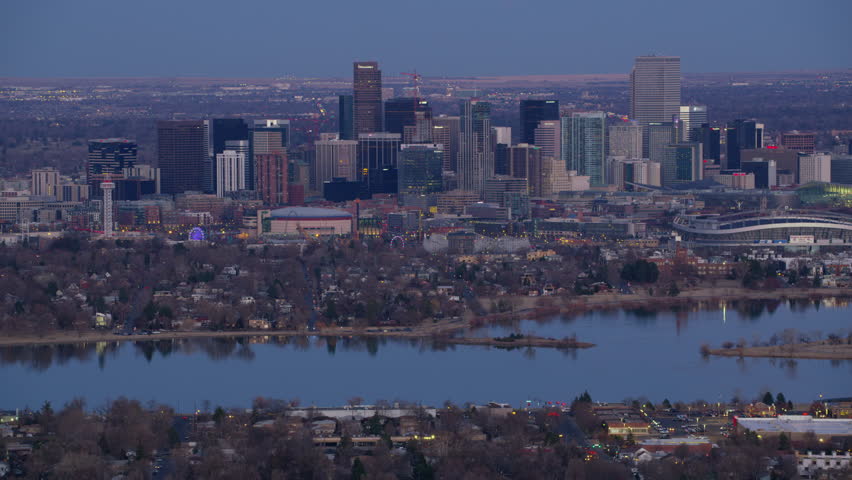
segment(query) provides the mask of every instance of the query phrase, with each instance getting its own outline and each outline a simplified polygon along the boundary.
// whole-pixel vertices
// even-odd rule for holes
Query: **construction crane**
[[[422,76],[416,72],[416,69],[413,73],[401,72],[402,75],[410,76],[411,78],[414,89],[415,97],[420,98],[420,85]]]

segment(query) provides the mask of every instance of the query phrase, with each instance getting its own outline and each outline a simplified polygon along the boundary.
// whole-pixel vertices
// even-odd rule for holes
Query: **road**
[[[169,478],[175,471],[174,459],[172,457],[172,450],[165,450],[157,454],[153,460],[153,466],[151,476],[152,480],[159,480]],[[187,442],[189,439],[189,434],[191,430],[191,417],[185,416],[175,416],[173,419],[173,427],[177,433],[180,442]]]
[[[557,430],[559,434],[563,435],[563,441],[568,442],[573,442],[582,447],[589,447],[590,444],[583,432],[571,416],[566,414],[562,416],[562,422],[558,425]]]

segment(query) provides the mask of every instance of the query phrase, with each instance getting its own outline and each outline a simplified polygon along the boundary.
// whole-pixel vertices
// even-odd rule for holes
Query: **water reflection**
[[[439,352],[455,350],[456,346],[428,338],[349,337],[269,336],[199,338],[98,342],[52,345],[0,347],[0,365],[21,365],[36,371],[46,371],[52,367],[65,365],[72,361],[87,363],[96,358],[99,369],[104,369],[109,358],[115,357],[121,349],[131,349],[148,363],[175,355],[192,356],[202,354],[209,360],[220,361],[235,359],[251,362],[256,356],[253,345],[268,345],[280,348],[289,348],[299,351],[307,351],[314,348],[325,349],[330,357],[339,351],[366,352],[371,356],[376,356],[383,347],[392,344],[414,348],[422,352]]]
[[[418,352],[453,352],[462,347],[428,338],[350,337],[320,337],[267,335],[249,337],[220,337],[200,339],[159,339],[147,337],[143,340],[98,342],[73,344],[0,347],[0,365],[21,365],[30,370],[41,371],[75,362],[84,364],[96,361],[98,368],[104,370],[111,359],[118,357],[120,351],[130,350],[148,363],[174,356],[203,356],[212,361],[237,360],[251,362],[256,358],[255,344],[303,352],[324,349],[330,358],[341,352],[364,352],[375,358],[381,350],[391,345],[408,348]],[[533,319],[515,318],[477,327],[456,335],[493,336],[517,332],[559,338],[572,336],[599,344],[592,350],[604,352],[618,349],[611,336],[610,323],[626,322],[632,330],[622,335],[628,337],[638,333],[661,334],[669,322],[673,323],[676,337],[691,329],[697,329],[701,333],[691,335],[685,342],[711,342],[737,341],[738,337],[724,337],[726,330],[720,328],[719,338],[691,338],[708,333],[706,318],[696,316],[701,312],[716,312],[742,325],[751,325],[763,318],[774,316],[782,309],[786,309],[784,317],[805,318],[801,314],[824,307],[836,309],[849,307],[850,300],[846,298],[730,301],[706,300],[673,304],[662,301],[657,305],[643,305],[621,310],[610,309],[571,315],[560,315]],[[751,331],[740,338],[754,345],[780,335],[783,328],[774,323],[761,325],[760,333]],[[649,352],[647,343],[637,343],[626,350],[611,352],[617,360],[630,361],[630,355],[663,355],[660,351]],[[795,376],[798,363],[791,359],[770,359],[767,363],[785,371],[791,378]],[[835,331],[808,330],[798,327],[798,333],[814,340]],[[575,360],[584,355],[581,350],[561,350],[563,357]],[[537,348],[518,348],[524,359],[535,359]],[[738,357],[736,367],[742,373],[748,373],[749,361]],[[829,364],[834,368],[852,364],[846,360],[830,360]],[[698,356],[698,343],[684,354]],[[499,347],[465,347],[483,350],[495,350]],[[713,362],[713,358],[703,358],[702,364]],[[594,335],[605,335],[604,340],[596,339]],[[589,325],[590,318],[594,320],[594,325]]]

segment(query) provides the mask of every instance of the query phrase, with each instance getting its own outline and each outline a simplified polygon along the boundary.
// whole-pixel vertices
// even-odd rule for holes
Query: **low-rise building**
[[[826,471],[846,469],[850,467],[850,461],[852,461],[852,453],[847,452],[843,453],[836,452],[826,453],[817,453],[808,452],[804,453],[797,453],[796,457],[798,473],[802,478],[814,478],[821,473]]]
[[[852,436],[852,419],[817,418],[807,415],[780,415],[776,417],[764,418],[734,417],[734,425],[739,430],[749,430],[761,436],[775,436],[785,433],[792,441],[804,439],[807,435],[812,434],[824,443],[829,442],[832,437],[839,436]]]

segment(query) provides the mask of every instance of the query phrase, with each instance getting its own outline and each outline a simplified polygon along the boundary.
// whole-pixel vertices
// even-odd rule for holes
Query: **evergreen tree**
[[[762,402],[767,405],[774,405],[775,401],[773,396],[770,392],[766,392],[763,398]]]
[[[217,425],[220,425],[224,419],[225,415],[225,411],[223,410],[221,406],[217,406],[212,417],[214,421]]]
[[[779,437],[779,450],[784,451],[789,451],[791,447],[791,444],[789,439],[786,434],[782,432]]]
[[[360,480],[366,477],[367,473],[365,468],[363,464],[358,457],[353,462],[351,473],[351,480]]]

